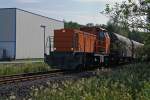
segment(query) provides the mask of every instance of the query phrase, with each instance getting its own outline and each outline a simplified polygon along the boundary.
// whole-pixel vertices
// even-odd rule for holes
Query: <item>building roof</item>
[[[48,17],[38,14],[28,11],[18,8],[0,8],[0,10],[3,9],[15,9],[23,11],[29,13],[42,17],[46,18],[57,21],[65,23],[64,22],[64,21],[59,20],[52,18]]]

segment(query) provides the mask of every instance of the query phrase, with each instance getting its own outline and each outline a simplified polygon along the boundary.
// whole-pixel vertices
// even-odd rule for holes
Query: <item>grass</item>
[[[75,82],[73,81],[69,81],[63,82],[58,84],[58,83],[53,84],[47,83],[49,84],[47,88],[43,88],[43,86],[42,86],[39,88],[33,88],[33,90],[31,93],[32,97],[30,97],[34,100],[150,100],[150,63],[146,64],[142,64],[144,63],[140,64],[135,64],[127,65],[122,68],[115,70],[110,73],[106,73],[100,74],[96,77],[91,78],[89,79],[85,79],[79,80]]]
[[[50,70],[50,66],[49,68],[48,65],[43,62],[39,62],[35,63],[29,62],[31,63],[27,63],[15,64],[0,64],[0,76],[5,75],[19,74],[23,73],[36,72],[42,71],[46,71]]]
[[[44,59],[42,58],[29,58],[25,59],[19,59],[14,61],[24,61],[22,62],[27,61],[44,61]]]

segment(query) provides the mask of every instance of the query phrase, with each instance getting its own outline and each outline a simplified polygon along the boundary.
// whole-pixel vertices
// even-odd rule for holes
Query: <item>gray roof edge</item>
[[[38,14],[28,11],[18,8],[0,8],[0,10],[3,9],[14,9],[26,12],[32,14],[42,17],[46,18],[57,21],[65,23],[64,22],[64,21],[59,20],[52,18],[48,17]]]

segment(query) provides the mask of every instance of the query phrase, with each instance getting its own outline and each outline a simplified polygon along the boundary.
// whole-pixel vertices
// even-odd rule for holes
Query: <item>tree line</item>
[[[114,32],[125,36],[129,38],[138,42],[140,42],[144,44],[144,47],[140,50],[141,56],[142,57],[147,60],[150,61],[150,0],[138,0],[138,2],[134,2],[133,0],[129,0],[121,3],[115,3],[115,5],[111,5],[107,4],[106,5],[105,9],[101,12],[99,12],[109,17],[110,20],[108,21],[107,25],[97,25],[99,24],[94,25],[93,23],[89,23],[85,26],[99,26],[106,29],[110,32]],[[83,26],[75,22],[66,22],[65,20],[65,28],[79,29],[79,28]]]
[[[119,33],[128,37],[129,38],[139,42],[144,43],[144,47],[140,50],[141,56],[142,57],[147,60],[150,61],[150,0],[138,0],[138,2],[134,2],[133,0],[127,0],[129,1],[125,1],[119,4],[120,3],[115,3],[115,5],[111,5],[107,4],[105,8],[101,13],[106,15],[109,16],[110,19],[108,23],[107,22],[107,27],[109,31],[111,31]]]

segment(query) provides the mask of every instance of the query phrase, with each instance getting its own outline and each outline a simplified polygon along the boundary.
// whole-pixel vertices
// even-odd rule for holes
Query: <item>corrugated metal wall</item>
[[[54,34],[53,30],[55,29],[59,29],[64,28],[64,23],[60,21],[55,20],[38,15],[25,11],[18,9],[17,8],[16,25],[17,29],[16,30],[16,59],[36,58],[43,58],[44,52],[44,32],[43,28],[39,27],[42,25],[46,26],[46,33],[45,40],[46,38],[46,41],[49,36],[53,36]],[[50,47],[47,47],[46,51],[48,54],[49,49],[48,48]]]
[[[8,58],[6,57],[13,58],[15,57],[15,40],[16,42],[15,37],[15,29],[16,31],[15,24],[15,9],[0,9],[0,59],[3,58]]]

